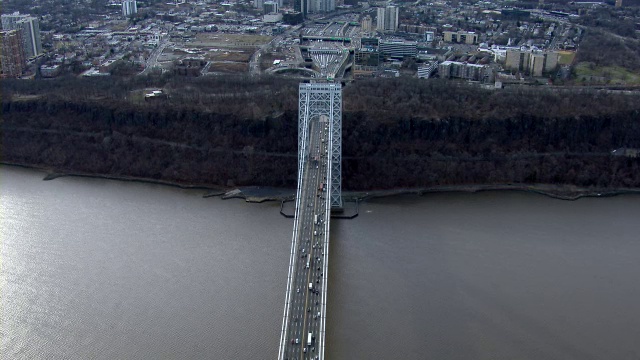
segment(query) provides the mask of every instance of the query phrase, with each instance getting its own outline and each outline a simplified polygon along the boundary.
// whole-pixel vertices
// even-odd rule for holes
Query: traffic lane
[[[312,292],[312,286],[311,284],[305,292],[305,306],[307,314],[304,318],[304,322],[302,327],[302,335],[307,334],[307,327],[309,315],[311,309],[310,304],[310,295]],[[312,193],[316,191],[319,180],[317,174],[312,165],[313,180],[309,183],[310,187],[305,190],[312,192]],[[312,122],[311,127],[312,132],[315,136],[311,144],[311,149],[313,149],[318,140],[318,132],[313,130],[317,127]],[[308,251],[306,256],[308,256],[307,265],[313,259],[314,253],[314,249],[312,246]],[[305,283],[309,281],[311,277],[310,267],[306,266],[304,272],[306,276],[306,280]],[[314,215],[317,211],[317,198],[314,197],[313,203]],[[304,356],[306,344],[301,344],[301,356]],[[316,224],[311,224],[315,237],[317,229],[315,228]]]
[[[317,187],[316,186],[319,180],[319,177],[317,173],[313,171],[313,167],[311,172],[314,172],[313,180],[309,181],[308,176],[303,176],[303,179],[307,180],[307,183],[303,187],[305,192],[312,193],[311,191],[316,191]],[[301,309],[304,313],[306,306],[308,312],[309,308],[308,304],[309,298],[307,291],[305,293],[305,307],[300,308],[300,299],[295,300],[297,303],[296,310],[300,311]],[[304,329],[300,335],[299,330],[300,332],[299,326],[294,326],[295,329],[299,336],[298,341],[303,349],[303,357],[304,355],[304,346],[302,343],[304,340]],[[298,279],[300,279],[305,272],[308,272],[305,265],[304,269],[302,266],[303,261],[300,261],[301,264],[297,267],[299,271],[297,275]],[[299,233],[298,239],[296,239],[298,244],[302,242],[310,246],[310,240],[304,240],[305,236]],[[308,225],[311,223],[311,215],[309,211],[305,211],[303,215],[307,220],[302,222]],[[306,253],[306,256],[308,256],[312,259],[314,255],[313,252],[313,248],[310,248],[309,252]],[[313,227],[314,231],[313,225],[309,225],[312,226],[306,231],[302,233],[310,235],[310,231]],[[317,206],[313,206],[313,213],[317,212]],[[296,284],[301,285],[301,281],[298,280]],[[315,138],[316,142],[318,137],[316,133]],[[306,204],[306,198],[300,203],[305,202]],[[309,169],[309,164],[307,164],[307,169]],[[299,291],[300,287],[296,290]],[[316,202],[316,200],[313,201]],[[299,339],[302,338],[302,340]]]
[[[314,202],[316,206],[313,206],[313,211],[305,211],[303,215],[306,219],[303,226],[311,224],[311,215],[319,214],[324,215],[324,211],[320,211],[320,205],[324,207],[326,199],[322,193],[318,194],[316,185],[320,182],[321,178],[319,174],[326,170],[326,161],[324,161],[325,156],[322,156],[323,160],[317,170],[311,167],[313,173],[312,178],[314,180],[309,181],[308,176],[303,176],[303,180],[307,180],[305,185],[303,188],[307,196],[300,202],[306,204],[307,200],[315,193],[317,197],[315,197]],[[297,268],[303,272],[302,273],[310,271],[312,275],[317,278],[318,271],[316,270],[316,266],[319,262],[319,258],[315,252],[313,252],[313,248],[311,242],[319,243],[318,239],[314,239],[314,236],[310,235],[311,229],[318,230],[312,225],[305,229],[308,231],[301,231],[296,239],[298,244],[302,242],[311,247],[311,253],[307,253],[313,266],[308,269],[301,264]],[[319,302],[318,299],[314,301],[310,291],[308,292],[305,291],[305,298],[309,299],[311,296],[313,303],[313,313],[309,312],[310,307],[307,301],[306,312],[310,322],[309,329],[316,334],[318,334],[317,330],[318,326],[317,323],[312,322],[311,319],[313,315],[317,315]],[[292,330],[298,335],[298,342],[304,341],[305,332],[300,333],[299,323],[298,325],[294,325]],[[297,298],[296,303],[295,310],[305,312],[305,307],[301,307],[300,304],[301,299]],[[324,243],[324,237],[326,234],[321,233],[316,236],[322,238],[322,242]],[[326,153],[326,145],[323,144],[322,151]],[[316,131],[315,137],[316,143],[318,138],[318,134]],[[298,285],[302,285],[302,281],[298,280]],[[318,145],[318,153],[321,153],[320,148]],[[297,316],[291,318],[299,319]],[[310,167],[307,163],[307,169]],[[318,320],[316,316],[314,320]],[[314,293],[317,297],[317,292]],[[299,272],[298,275],[302,275]]]
[[[302,221],[303,225],[303,231],[299,232],[296,241],[296,245],[304,242],[304,238],[310,236],[310,227],[306,232],[304,229],[310,222],[310,216],[309,211],[304,211]],[[293,333],[300,333],[299,325],[296,324],[298,319],[301,318],[296,314],[292,315],[289,320],[294,322],[293,326],[290,327]],[[293,295],[297,298],[293,301],[295,302],[294,308],[295,312],[299,314],[301,310],[304,311],[304,308],[300,306],[301,304],[301,300],[299,296]],[[309,190],[309,185],[313,186],[314,182],[309,183],[308,175],[302,177],[303,181],[307,183],[303,185],[303,192],[307,193]],[[300,273],[304,273],[304,268],[301,267],[303,262],[296,259],[296,262],[301,263],[297,267],[296,271],[297,275],[303,275]],[[301,279],[299,279],[303,276],[294,276],[298,279],[297,284],[296,294],[300,294]],[[301,201],[301,205],[306,204],[304,196]],[[308,169],[311,167],[307,164],[306,168]],[[301,342],[299,338],[297,342]],[[306,218],[306,221],[303,219]]]

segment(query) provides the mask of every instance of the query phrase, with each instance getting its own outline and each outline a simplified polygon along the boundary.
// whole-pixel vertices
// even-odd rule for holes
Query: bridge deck
[[[324,347],[326,314],[328,254],[329,256],[330,188],[331,170],[329,153],[330,149],[330,124],[327,116],[317,116],[309,121],[309,127],[303,137],[304,146],[302,147],[305,155],[300,163],[296,205],[296,212],[291,249],[289,271],[279,353],[279,360],[324,359]]]

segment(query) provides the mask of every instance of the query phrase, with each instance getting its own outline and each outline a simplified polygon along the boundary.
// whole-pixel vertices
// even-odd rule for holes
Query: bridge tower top
[[[309,149],[306,149],[309,125],[312,120],[327,117],[329,124],[329,152],[331,161],[330,172],[330,193],[331,207],[334,209],[342,209],[343,203],[341,189],[342,125],[342,88],[340,83],[301,83],[299,86],[299,113],[298,136],[298,150],[299,168],[303,164]]]

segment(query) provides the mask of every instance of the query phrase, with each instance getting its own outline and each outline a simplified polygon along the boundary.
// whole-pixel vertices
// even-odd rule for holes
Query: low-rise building
[[[282,21],[283,17],[284,16],[280,13],[277,13],[273,14],[265,14],[263,17],[263,22],[266,23],[276,23]]]
[[[417,54],[417,42],[411,41],[392,39],[394,40],[390,40],[380,41],[379,49],[381,53],[388,57],[394,58],[415,57]]]
[[[354,78],[370,77],[379,71],[380,67],[380,55],[377,50],[364,48],[362,49],[356,49],[354,53],[354,59],[353,72]]]
[[[433,31],[425,31],[424,34],[424,39],[426,42],[430,42],[434,41],[435,37],[435,32]]]
[[[485,65],[464,63],[465,62],[449,61],[445,61],[438,65],[438,72],[441,78],[459,78],[473,81],[490,82],[494,81],[493,71],[489,66]]]
[[[44,65],[40,66],[40,70],[41,76],[47,78],[51,78],[55,77],[59,75],[61,70],[60,65],[55,64],[57,65]]]
[[[446,42],[460,43],[469,44],[478,44],[478,36],[475,32],[459,31],[455,32],[451,31],[443,31],[443,40]]]
[[[199,76],[201,71],[207,63],[203,58],[186,58],[181,60],[175,64],[173,69],[173,73],[177,75],[188,76]]]
[[[431,77],[438,68],[438,62],[436,61],[434,62],[428,63],[418,67],[417,74],[418,78],[422,78],[427,79]]]

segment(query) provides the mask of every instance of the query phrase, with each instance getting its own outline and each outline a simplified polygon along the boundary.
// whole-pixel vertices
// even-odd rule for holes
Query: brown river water
[[[640,197],[631,195],[563,201],[521,192],[490,192],[474,194],[452,193],[384,198],[362,203],[356,220],[332,220],[329,268],[327,335],[327,359],[640,359]],[[70,177],[44,182],[42,172],[5,166],[0,169],[0,358],[11,359],[276,359],[277,355],[293,221],[279,215],[279,203],[249,204],[237,199],[202,198],[203,192],[150,184]]]

